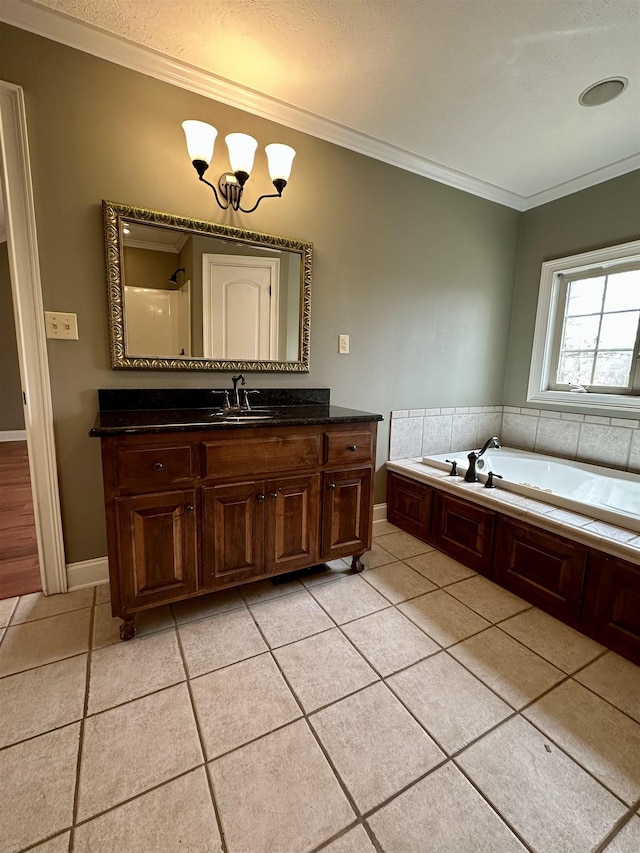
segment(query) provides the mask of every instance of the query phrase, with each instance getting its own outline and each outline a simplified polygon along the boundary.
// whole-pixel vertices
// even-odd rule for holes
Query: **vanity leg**
[[[361,573],[365,568],[365,567],[361,560],[361,556],[355,556],[355,554],[352,558],[352,562],[351,566],[352,570],[356,573]]]
[[[135,615],[127,615],[124,619],[120,627],[120,636],[123,641],[127,641],[131,639],[136,635],[137,631],[135,623]]]

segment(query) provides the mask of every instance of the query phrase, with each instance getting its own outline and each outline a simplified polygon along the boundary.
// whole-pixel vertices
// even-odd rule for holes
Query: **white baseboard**
[[[0,431],[0,442],[7,442],[26,441],[26,430],[12,430],[8,431]]]
[[[108,558],[104,557],[73,563],[66,566],[67,578],[67,591],[71,591],[99,585],[109,581]]]
[[[386,520],[387,516],[387,506],[386,502],[381,504],[375,504],[373,510],[373,519],[374,523],[377,521],[382,521]]]

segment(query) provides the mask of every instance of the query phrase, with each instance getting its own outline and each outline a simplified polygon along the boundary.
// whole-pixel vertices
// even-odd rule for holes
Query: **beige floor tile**
[[[326,847],[322,849],[322,853],[374,853],[375,849],[366,831],[362,825],[358,825],[337,839]]]
[[[398,605],[398,609],[443,647],[447,647],[488,627],[490,623],[442,590],[438,590],[420,597]]]
[[[549,693],[522,714],[554,740],[577,761],[629,805],[640,798],[640,725],[602,699],[574,681],[568,681]]]
[[[221,840],[213,808],[205,770],[202,766],[78,827],[75,832],[74,853],[160,853],[183,850],[187,853],[215,853],[222,850]]]
[[[353,822],[355,815],[348,802],[306,722],[301,720],[214,761],[209,766],[223,829],[229,853],[274,853],[278,851],[311,850]]]
[[[624,806],[570,758],[521,717],[515,717],[471,746],[458,757],[457,762],[494,806],[524,839],[537,851],[562,851],[566,853],[583,853],[596,847],[626,811]]]
[[[475,576],[476,573],[452,558],[436,550],[431,551],[406,559],[406,563],[438,586],[444,586],[469,577]]]
[[[6,677],[0,683],[0,748],[66,725],[83,717],[86,682],[87,655],[84,654]]]
[[[312,593],[314,597],[324,610],[339,624],[344,623],[390,606],[389,601],[372,588],[360,575],[354,575],[336,583],[326,584],[313,588]]]
[[[76,723],[0,751],[0,778],[2,782],[2,806],[0,810],[0,838],[3,851],[16,851],[48,837],[70,826],[72,821],[80,724]]]
[[[390,564],[366,571],[362,577],[390,601],[395,604],[421,595],[438,588],[421,575],[402,562],[395,562]]]
[[[612,840],[603,853],[636,853],[640,848],[640,818],[634,816]]]
[[[340,580],[353,575],[350,562],[351,561],[341,560],[329,561],[321,566],[313,567],[313,571],[301,578],[301,582],[305,588],[310,589],[316,586],[332,581]]]
[[[268,649],[247,609],[233,611],[203,620],[180,625],[178,629],[190,678],[194,677],[256,655]]]
[[[268,643],[272,648],[293,642],[334,627],[334,623],[326,614],[307,591],[303,590],[280,598],[251,606],[252,613]]]
[[[273,653],[286,678],[306,711],[309,712],[345,696],[377,680],[377,676],[355,649],[338,630],[335,629],[278,649]]]
[[[591,664],[575,676],[577,680],[621,710],[633,717],[636,721],[640,722],[640,667],[617,655],[610,652]]]
[[[12,615],[18,602],[18,597],[17,597],[0,600],[0,629],[8,626]]]
[[[312,715],[309,721],[317,733],[332,763],[362,813],[371,810],[445,759],[445,755],[383,683],[377,683]]]
[[[374,541],[371,550],[365,553],[362,558],[362,561],[367,569],[371,569],[392,563],[397,561],[397,557],[387,551]]]
[[[408,853],[424,853],[428,850],[441,853],[524,853],[525,849],[506,825],[454,765],[448,763],[435,771],[368,818],[368,822],[384,851]]]
[[[513,713],[512,709],[446,653],[442,652],[427,659],[388,679],[388,684],[426,729],[449,754],[457,751]]]
[[[535,607],[503,622],[499,627],[565,672],[571,674],[595,658],[604,650],[601,645]]]
[[[199,725],[208,759],[212,759],[286,724],[302,715],[299,707],[270,654],[264,654],[192,680],[191,687]]]
[[[562,672],[515,641],[497,628],[492,629],[469,639],[451,649],[450,653],[497,693],[514,708],[518,709],[532,701],[565,677]]]
[[[105,603],[110,602],[110,583],[104,583],[96,586],[95,591],[96,592],[95,603],[96,605]]]
[[[0,676],[8,675],[39,666],[88,651],[89,639],[90,609],[83,609],[11,627],[7,629],[0,648]]]
[[[172,606],[175,617],[178,624],[200,619],[246,606],[243,598],[236,589],[230,589],[199,596],[177,603]]]
[[[388,608],[344,625],[343,631],[369,663],[384,677],[439,651],[440,647],[421,630],[395,608]]]
[[[401,530],[400,532],[383,535],[376,538],[376,544],[399,559],[403,560],[433,550],[432,546]]]
[[[122,642],[119,633],[122,620],[117,617],[111,617],[111,603],[106,603],[95,606],[94,610],[93,649]],[[137,636],[140,637],[175,626],[170,606],[162,606],[138,613],[135,620],[137,631]]]
[[[88,718],[85,725],[78,798],[78,820],[82,821],[189,770],[204,761],[186,684],[181,684]]]
[[[94,591],[92,587],[71,592],[46,596],[41,592],[26,595],[21,597],[12,619],[12,625],[23,623],[93,606]]]
[[[447,592],[491,622],[499,622],[524,610],[530,609],[531,605],[519,597],[511,593],[484,577],[478,575],[447,587]]]
[[[244,585],[239,588],[240,593],[247,604],[253,604],[282,596],[302,589],[302,583],[298,580],[292,580],[281,583],[276,583],[268,579]]]
[[[399,528],[386,520],[381,520],[379,521],[374,521],[373,526],[373,537],[375,538],[392,533],[401,532]]]
[[[70,836],[70,832],[66,832],[34,848],[31,848],[30,853],[65,853],[69,850]]]
[[[93,652],[91,659],[88,713],[93,714],[185,680],[186,676],[179,649],[175,628],[147,636],[138,637],[134,640],[100,648]]]

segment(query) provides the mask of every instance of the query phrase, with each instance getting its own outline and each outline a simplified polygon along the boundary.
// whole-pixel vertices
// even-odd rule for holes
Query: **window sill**
[[[569,407],[578,409],[590,414],[594,409],[605,410],[622,414],[626,413],[637,417],[640,412],[640,396],[593,393],[557,391],[538,391],[529,394],[527,398],[528,403],[544,404],[552,408],[563,409]]]

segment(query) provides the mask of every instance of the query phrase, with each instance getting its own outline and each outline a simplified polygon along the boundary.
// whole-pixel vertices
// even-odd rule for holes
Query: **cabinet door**
[[[490,575],[492,556],[493,534],[495,514],[476,505],[463,501],[437,491],[434,496],[432,515],[431,540],[436,547],[478,572]]]
[[[549,532],[532,528],[501,517],[496,531],[496,554],[494,566],[498,583],[564,621],[575,623],[578,615],[585,571],[587,552],[585,548],[572,541],[566,540]]]
[[[423,540],[428,540],[430,522],[432,489],[424,483],[399,476],[393,472],[389,472],[387,482],[387,519],[405,531]]]
[[[196,494],[194,489],[136,496],[117,499],[116,504],[121,601],[123,607],[131,610],[147,605],[158,605],[177,600],[197,589],[198,566],[197,561],[197,515]]]
[[[640,567],[609,555],[591,551],[586,584],[582,617],[585,630],[610,648],[640,665]]]
[[[269,480],[266,485],[267,503],[266,542],[266,570],[270,573],[281,573],[309,566],[319,560],[320,496],[320,474]]]
[[[215,587],[225,586],[264,574],[264,531],[265,501],[264,482],[251,481],[203,489],[204,500],[203,504],[204,559],[208,575],[207,586]]]
[[[323,484],[323,558],[327,560],[345,556],[360,555],[371,547],[372,512],[372,467],[367,467],[343,471],[325,472]]]

